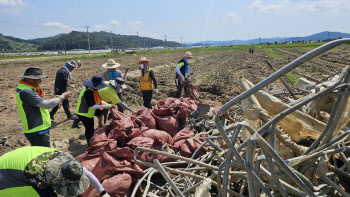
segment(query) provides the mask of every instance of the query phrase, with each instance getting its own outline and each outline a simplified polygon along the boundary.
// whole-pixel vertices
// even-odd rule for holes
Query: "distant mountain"
[[[340,37],[343,38],[350,38],[350,34],[347,33],[335,32],[324,31],[324,32],[317,33],[309,36],[301,37],[291,37],[289,38],[285,37],[265,38],[260,38],[248,40],[241,40],[221,41],[203,41],[196,43],[186,43],[186,46],[210,46],[231,45],[245,45],[250,44],[269,43],[273,43],[277,42],[279,43],[283,42],[302,41],[302,40],[307,41],[311,41],[309,40],[315,41],[319,41],[331,39],[335,39]]]
[[[54,36],[45,38],[41,38],[26,40],[9,36],[4,36],[0,34],[0,51],[5,51],[10,52],[21,51],[62,50],[85,49],[89,49],[88,38],[88,34],[84,32],[73,31],[67,34],[61,34]],[[102,32],[93,32],[89,33],[90,49],[94,50],[103,49],[108,49],[112,47],[112,41],[113,43],[113,48],[118,49],[134,48],[145,47],[156,47],[160,46],[167,47],[178,47],[182,45],[176,42],[170,41],[166,41],[145,37],[133,36],[116,34],[100,31]]]

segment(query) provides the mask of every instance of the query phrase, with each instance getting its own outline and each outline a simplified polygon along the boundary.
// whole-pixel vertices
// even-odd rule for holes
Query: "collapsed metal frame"
[[[257,84],[253,87],[247,90],[231,100],[221,107],[217,112],[215,120],[218,129],[223,139],[228,146],[229,152],[233,154],[235,158],[227,158],[230,160],[236,158],[231,164],[225,166],[225,168],[229,168],[237,162],[244,167],[248,174],[248,182],[249,196],[258,196],[258,190],[255,188],[259,187],[267,196],[272,196],[272,194],[268,188],[269,186],[261,182],[257,174],[259,169],[253,170],[253,160],[252,151],[254,148],[254,142],[258,143],[265,154],[266,159],[272,172],[272,178],[277,187],[269,187],[279,191],[282,196],[289,196],[287,191],[282,185],[274,169],[273,161],[275,162],[279,168],[287,174],[302,191],[297,189],[288,192],[300,195],[316,196],[314,188],[310,188],[310,184],[307,185],[293,169],[286,164],[274,149],[276,140],[275,129],[277,123],[289,114],[297,110],[302,106],[316,99],[329,93],[338,88],[345,79],[345,87],[341,87],[341,91],[345,91],[349,89],[347,86],[349,82],[349,67],[346,67],[342,72],[339,81],[332,86],[316,94],[310,95],[306,97],[290,108],[285,110],[261,127],[258,131],[254,131],[248,124],[242,124],[253,135],[237,148],[234,147],[235,141],[230,140],[220,120],[219,114],[229,109],[235,105],[248,98],[255,93],[302,64],[318,55],[319,55],[343,43],[350,44],[350,39],[340,39],[328,43],[317,48],[298,58]],[[310,156],[310,152],[313,153],[319,152],[324,150],[330,146],[335,144],[334,140],[326,144],[329,146],[323,146],[311,152],[321,141],[326,136],[329,140],[332,135],[332,131],[337,123],[336,118],[340,116],[340,115],[336,113],[332,113],[326,127],[320,136],[303,155],[305,157]],[[345,105],[342,94],[340,94],[333,109],[334,112]],[[247,162],[243,159],[239,152],[244,146],[248,146],[247,151]],[[224,175],[223,177],[224,181],[221,197],[226,195],[227,182],[228,176]],[[260,136],[269,133],[271,141],[271,145],[269,144]],[[338,187],[335,189],[344,196],[350,196],[345,191]],[[344,139],[349,134],[348,132],[340,139]],[[330,183],[331,180],[328,180],[326,176],[324,179]],[[258,164],[257,168],[262,167]]]
[[[311,94],[293,102],[292,107],[285,110],[273,118],[267,119],[265,124],[257,131],[244,121],[234,125],[234,127],[224,127],[220,119],[220,114],[250,97],[255,93],[312,58],[344,43],[350,44],[350,39],[340,39],[328,43],[317,48],[298,58],[256,85],[237,96],[221,107],[218,111],[215,118],[215,122],[221,136],[215,136],[215,138],[222,138],[228,146],[228,150],[223,150],[210,140],[211,136],[198,148],[191,158],[188,158],[156,150],[138,147],[134,153],[134,160],[139,164],[150,167],[142,179],[140,179],[134,189],[132,196],[134,196],[141,182],[147,178],[147,187],[143,196],[146,196],[151,183],[159,190],[165,190],[169,185],[178,196],[184,196],[193,191],[201,184],[206,177],[185,171],[192,165],[199,166],[202,170],[211,171],[210,179],[216,178],[217,182],[213,181],[212,184],[217,186],[219,196],[243,196],[243,188],[246,182],[248,187],[249,196],[257,197],[262,192],[268,196],[272,196],[277,192],[283,196],[314,196],[323,195],[329,192],[329,186],[344,196],[350,196],[346,192],[330,179],[326,175],[319,178],[327,184],[323,184],[316,187],[312,185],[311,181],[292,167],[307,160],[315,161],[319,157],[339,153],[345,164],[341,169],[336,166],[330,166],[334,171],[350,178],[349,174],[345,172],[343,167],[347,165],[350,170],[350,162],[345,158],[344,152],[350,152],[350,143],[344,143],[344,139],[350,134],[350,131],[345,132],[332,140],[333,131],[341,114],[332,113],[328,122],[325,128],[319,137],[301,156],[285,160],[282,159],[275,150],[276,136],[276,126],[283,118],[297,110],[304,105],[312,101],[328,94],[335,94],[337,97],[336,102],[333,108],[333,112],[343,108],[346,104],[344,97],[349,93],[349,89],[350,76],[349,67],[344,68],[340,74],[339,80],[329,87],[315,94]],[[218,158],[222,161],[219,167],[200,161],[194,159],[197,153],[204,145],[208,145],[219,152]],[[173,158],[179,160],[176,162],[172,162],[160,164],[157,159],[152,163],[144,162],[136,159],[138,151],[148,152]],[[244,179],[241,189],[239,193],[229,189],[229,175],[240,177]],[[161,187],[150,182],[152,175],[157,169],[168,183]],[[252,135],[239,146],[235,148],[235,143],[239,133],[244,126]],[[178,179],[185,179],[185,190],[181,191],[176,185],[175,181],[170,178],[167,172],[183,176]],[[279,175],[275,166],[293,181],[297,188],[279,179]],[[269,178],[275,185],[264,183],[258,178],[261,174]],[[254,149],[260,148],[263,154],[254,161]],[[171,165],[179,165],[187,163],[187,167],[180,170],[170,168]],[[269,170],[265,169],[260,163],[265,162],[268,164]],[[270,133],[270,144],[263,138]],[[192,178],[198,181],[194,184],[188,185]],[[231,171],[231,167],[234,167],[244,171]],[[239,153],[246,147],[246,151],[241,154]],[[170,195],[175,196],[170,190]],[[204,157],[210,157],[207,153]],[[336,148],[331,149],[329,148],[336,146]],[[222,157],[226,154],[225,158]]]

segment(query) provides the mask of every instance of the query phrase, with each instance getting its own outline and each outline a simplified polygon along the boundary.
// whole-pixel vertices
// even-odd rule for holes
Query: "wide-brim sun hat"
[[[136,62],[137,66],[138,64],[139,66],[140,62],[148,62],[149,65],[151,63],[150,59],[149,61],[146,57],[141,57],[139,61]]]
[[[59,195],[66,196],[76,196],[81,194],[87,190],[90,184],[88,177],[83,173],[83,167],[79,161],[73,157],[70,153],[63,152],[58,155],[52,159],[48,161],[45,167],[45,177],[47,181],[48,185],[50,185]]]
[[[79,67],[78,63],[72,60],[68,61],[66,64],[67,66],[71,66],[75,68],[78,68]]]
[[[23,78],[38,79],[48,78],[48,76],[44,75],[43,74],[42,69],[37,67],[29,67],[25,70],[24,74],[19,76],[19,78]]]
[[[110,69],[108,68],[116,68],[120,67],[120,64],[114,61],[116,60],[113,59],[109,59],[107,63],[103,64],[102,67]]]
[[[102,76],[96,75],[90,80],[86,80],[84,81],[84,85],[96,90],[104,88],[108,86],[105,82],[104,84],[103,78],[101,77]]]
[[[184,56],[185,57],[191,57],[192,59],[193,56],[191,52],[189,51],[187,51]]]

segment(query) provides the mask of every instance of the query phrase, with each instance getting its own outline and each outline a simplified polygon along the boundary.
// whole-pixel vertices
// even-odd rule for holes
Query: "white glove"
[[[182,81],[185,81],[185,77],[181,77]]]
[[[158,94],[158,89],[153,89],[153,92],[156,94]]]
[[[108,109],[112,107],[112,105],[110,104],[106,104],[102,106],[106,109]]]

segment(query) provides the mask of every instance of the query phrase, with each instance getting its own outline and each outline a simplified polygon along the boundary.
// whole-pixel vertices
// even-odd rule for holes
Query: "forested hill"
[[[73,31],[67,34],[62,34],[51,37],[34,39],[30,40],[26,40],[9,36],[4,36],[0,34],[0,51],[5,51],[10,52],[21,51],[62,50],[85,49],[89,49],[88,42],[88,34],[84,32]],[[136,48],[143,47],[155,47],[159,46],[170,47],[178,47],[182,44],[175,42],[162,40],[145,37],[134,36],[115,34],[101,31],[103,32],[95,32],[89,33],[90,47],[91,50],[104,49],[108,49],[112,47],[112,41],[113,43],[113,48],[116,49]]]

